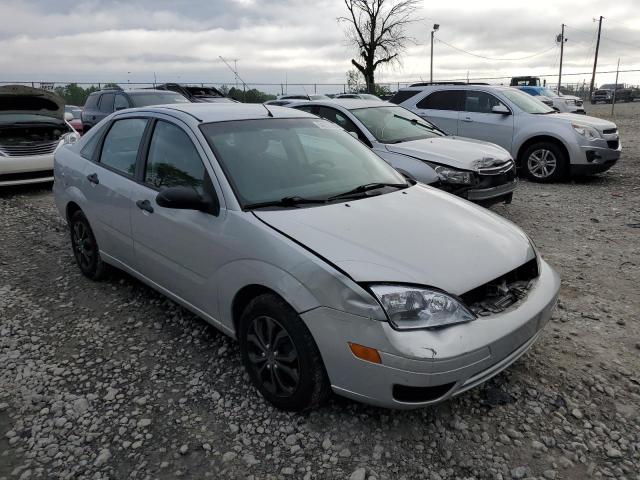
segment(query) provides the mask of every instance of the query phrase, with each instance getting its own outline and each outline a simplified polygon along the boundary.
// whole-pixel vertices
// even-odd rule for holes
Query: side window
[[[129,108],[129,103],[127,99],[124,95],[121,94],[117,94],[115,98],[114,106],[114,110],[116,111],[124,109]]]
[[[354,132],[358,133],[358,129],[353,122],[342,113],[332,108],[326,107],[321,106],[318,111],[317,115],[330,121],[338,125],[346,130],[350,132]]]
[[[314,113],[314,110],[317,110],[317,107],[311,106],[298,106],[300,107],[296,107],[296,109],[310,113]]]
[[[114,122],[106,136],[103,144],[100,159],[100,163],[128,176],[133,176],[135,171],[136,160],[139,147],[147,124],[147,120],[138,118],[125,119],[118,120]]]
[[[84,158],[88,160],[93,160],[95,151],[100,139],[102,136],[102,131],[104,130],[104,126],[99,129],[91,129],[92,135],[87,141],[80,151],[80,155]]]
[[[99,103],[99,111],[106,113],[112,113],[113,111],[114,98],[114,94],[110,93],[106,93],[101,96]]]
[[[178,186],[185,186],[192,187],[201,194],[203,193],[203,185],[207,174],[200,156],[188,135],[179,127],[164,121],[157,121],[150,143],[145,172],[145,183],[156,189]]]
[[[464,111],[476,113],[491,113],[494,106],[505,105],[492,95],[485,92],[475,91],[466,91],[465,106]]]
[[[460,110],[461,99],[464,93],[462,90],[444,90],[442,91],[437,91],[429,95],[417,103],[416,107],[422,109],[447,110],[452,111],[456,111]]]

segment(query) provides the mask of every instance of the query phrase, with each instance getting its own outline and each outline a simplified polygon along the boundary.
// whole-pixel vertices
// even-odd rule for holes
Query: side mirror
[[[507,115],[510,115],[511,113],[509,109],[503,105],[496,105],[491,108],[492,113]]]
[[[121,106],[116,106],[114,110],[117,111],[123,110],[127,108],[127,107],[120,105]]]
[[[358,134],[354,131],[348,131],[349,135],[350,135],[355,138],[358,139],[359,139]]]
[[[74,119],[74,115],[70,112],[65,112],[64,115],[64,119],[68,122],[72,121]]]
[[[202,196],[192,188],[180,186],[163,189],[156,197],[156,203],[161,207],[174,209],[197,210],[214,215],[218,215],[220,208],[217,197],[213,196]]]

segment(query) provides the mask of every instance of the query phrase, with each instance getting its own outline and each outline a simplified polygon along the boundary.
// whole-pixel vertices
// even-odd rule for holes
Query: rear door
[[[465,92],[463,111],[460,114],[460,119],[458,133],[461,136],[487,141],[501,146],[511,152],[514,124],[514,117],[510,109],[495,96],[487,92],[470,90]],[[508,109],[510,114],[495,113],[491,110],[495,106],[502,106]]]
[[[430,93],[419,101],[411,110],[418,115],[433,123],[449,135],[458,135],[458,127],[459,113],[464,95],[464,91],[460,90],[439,90]]]
[[[133,244],[130,219],[130,196],[134,181],[139,150],[148,124],[148,118],[121,118],[111,123],[93,157],[93,161],[84,169],[85,176],[81,188],[87,199],[87,217],[96,236],[101,252],[129,266],[133,265]]]

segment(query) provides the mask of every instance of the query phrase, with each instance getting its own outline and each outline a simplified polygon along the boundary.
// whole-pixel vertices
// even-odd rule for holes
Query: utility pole
[[[594,87],[594,83],[595,79],[597,63],[599,47],[601,34],[602,21],[604,17],[600,15],[599,20],[597,39],[593,69],[589,93],[589,99],[591,100]]]
[[[435,32],[439,29],[439,24],[434,24],[431,33],[431,43],[430,64],[430,83],[434,82],[433,81],[433,54],[434,36]]]
[[[566,40],[564,34],[565,24],[562,24],[561,30],[561,34],[557,37],[560,43],[560,56],[559,73],[557,89],[557,93],[560,94],[560,90],[562,77],[563,55],[563,50],[564,44]]]
[[[246,100],[246,90],[247,85],[244,81],[239,75],[237,71],[237,69],[232,68],[226,60],[221,56],[219,56],[220,59],[228,68],[230,70],[234,73],[236,81],[237,82],[238,80],[242,83],[243,87],[243,102],[247,101]]]
[[[620,59],[618,58],[616,73],[615,84],[612,101],[612,106],[611,113],[612,117],[614,113],[614,109],[616,101],[616,95],[618,82],[619,68]]]

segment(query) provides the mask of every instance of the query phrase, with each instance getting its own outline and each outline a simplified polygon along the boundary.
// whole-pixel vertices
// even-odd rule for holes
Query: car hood
[[[253,211],[258,218],[348,274],[356,282],[388,282],[416,284],[435,287],[457,295],[465,293],[518,267],[534,257],[535,253],[526,235],[515,225],[490,211],[431,187],[418,184],[405,190],[347,202],[307,208]]]
[[[511,159],[511,155],[503,148],[491,143],[478,140],[454,136],[445,136],[404,142],[396,144],[386,144],[386,149],[392,152],[410,156],[422,160],[467,170],[479,170],[473,163],[486,157],[504,161]]]
[[[0,87],[0,115],[5,114],[32,114],[44,116],[64,121],[64,101],[60,96],[55,93],[31,87],[19,85],[8,85]]]
[[[593,127],[601,131],[605,129],[610,129],[617,128],[616,124],[610,121],[594,117],[584,115],[568,113],[558,113],[553,115],[549,115],[549,117],[557,121],[570,122]]]

